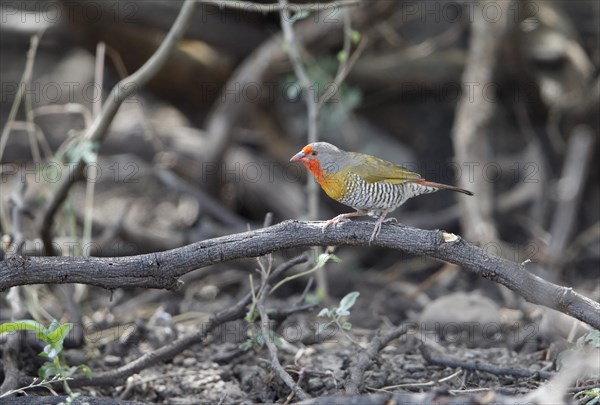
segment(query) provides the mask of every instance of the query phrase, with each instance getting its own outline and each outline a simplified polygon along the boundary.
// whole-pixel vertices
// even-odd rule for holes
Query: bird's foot
[[[369,245],[374,241],[380,232],[381,228],[381,224],[384,222],[378,220],[375,225],[373,232],[369,240]]]
[[[398,218],[392,217],[388,218],[387,217],[384,221],[383,219],[383,223],[399,223],[397,219]]]
[[[390,221],[390,220],[394,221],[397,219],[393,218],[390,218],[386,219],[387,211],[383,211],[381,215],[377,220],[372,234],[369,240],[369,245],[376,239],[379,234],[381,230],[382,223]]]
[[[347,214],[341,214],[331,219],[326,221],[322,228],[322,232],[324,233],[326,229],[330,226],[336,227],[340,222],[345,222],[350,220],[347,218]]]

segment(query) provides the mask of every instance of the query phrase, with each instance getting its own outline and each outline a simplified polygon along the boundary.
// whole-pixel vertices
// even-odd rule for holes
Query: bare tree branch
[[[368,246],[373,223],[362,221],[351,221],[322,233],[323,222],[287,221],[268,228],[206,240],[168,251],[127,257],[108,258],[92,257],[30,257],[14,256],[0,263],[0,291],[21,284],[80,283],[94,285],[110,289],[126,287],[160,288],[173,289],[178,288],[180,276],[198,268],[231,260],[261,256],[276,251],[297,247],[341,245]],[[400,250],[408,254],[428,256],[456,264],[485,278],[503,285],[516,292],[530,302],[560,311],[600,329],[600,304],[575,292],[570,288],[559,286],[528,272],[523,265],[490,254],[455,235],[437,230],[425,230],[408,227],[398,224],[386,224],[372,245]]]
[[[363,0],[351,0],[335,1],[327,3],[290,4],[283,6],[277,3],[268,4],[248,1],[209,0],[198,0],[201,4],[218,6],[221,8],[228,8],[242,11],[267,13],[280,11],[285,8],[288,8],[292,11],[296,12],[303,11],[310,12],[328,10],[360,5]]]

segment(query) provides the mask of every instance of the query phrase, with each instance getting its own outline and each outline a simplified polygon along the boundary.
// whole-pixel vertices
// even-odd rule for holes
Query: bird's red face
[[[312,174],[319,180],[323,178],[323,171],[321,167],[320,162],[318,158],[318,153],[310,144],[307,145],[299,152],[290,159],[291,162],[299,162],[303,163]]]

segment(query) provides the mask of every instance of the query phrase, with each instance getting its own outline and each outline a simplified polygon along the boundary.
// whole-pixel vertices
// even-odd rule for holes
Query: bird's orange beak
[[[306,156],[304,152],[302,151],[301,151],[296,154],[290,159],[290,162],[302,162],[306,161]]]

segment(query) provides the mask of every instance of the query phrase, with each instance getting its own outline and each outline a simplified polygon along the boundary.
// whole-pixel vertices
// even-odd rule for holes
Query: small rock
[[[307,387],[309,392],[313,392],[318,390],[322,388],[324,385],[324,381],[320,378],[310,378],[307,383]]]
[[[189,367],[194,366],[197,362],[198,361],[194,358],[192,357],[188,357],[183,360],[182,365],[185,367]]]
[[[121,364],[121,360],[122,358],[117,356],[111,355],[105,355],[103,359],[105,365],[110,366],[117,366]]]
[[[540,336],[551,342],[562,339],[567,339],[571,334],[576,337],[580,336],[585,333],[588,329],[587,325],[567,315],[548,308],[540,307],[538,308],[541,313],[541,318],[539,322],[539,327],[538,331]]]
[[[501,318],[499,308],[491,299],[472,293],[457,292],[437,299],[427,304],[420,317],[421,326],[424,331],[430,331],[435,333],[437,337],[449,342],[480,346],[494,345],[501,337]]]

